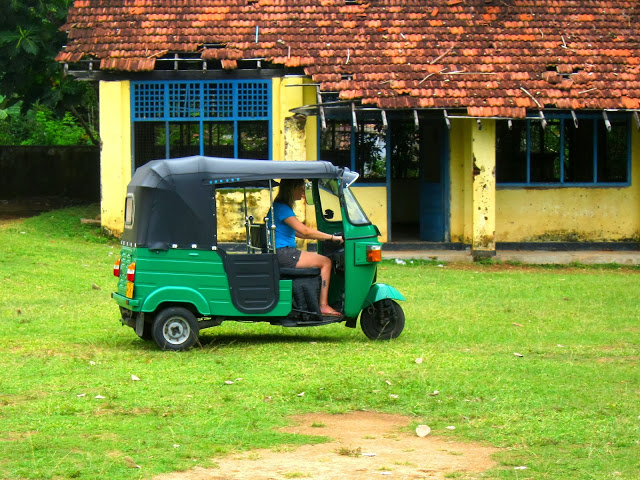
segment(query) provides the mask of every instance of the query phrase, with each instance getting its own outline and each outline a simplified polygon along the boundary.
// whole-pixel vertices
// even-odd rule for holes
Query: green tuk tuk
[[[196,343],[200,330],[220,325],[224,321],[261,322],[290,327],[306,327],[341,322],[355,329],[358,316],[363,333],[370,339],[395,339],[404,329],[404,312],[396,301],[405,299],[394,287],[376,282],[377,264],[381,259],[380,231],[369,221],[350,188],[358,174],[324,161],[278,161],[233,159],[195,156],[183,158],[152,161],[137,169],[128,187],[126,198],[121,253],[114,266],[114,275],[118,278],[117,291],[111,293],[120,310],[122,324],[133,328],[139,337],[154,340],[160,348],[168,350],[186,350]],[[267,212],[253,214],[247,204],[247,191],[268,190],[269,208],[273,208],[273,190],[280,179],[307,179],[306,202],[313,205],[318,229],[329,234],[343,235],[344,245],[318,241],[317,251],[333,260],[328,302],[344,316],[322,316],[318,300],[320,271],[316,268],[281,268],[275,253],[275,227],[268,224]],[[218,209],[216,191],[233,189],[244,193],[243,247],[218,241]]]

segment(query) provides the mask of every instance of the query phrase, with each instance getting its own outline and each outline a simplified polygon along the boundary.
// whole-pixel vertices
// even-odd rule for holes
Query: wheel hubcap
[[[163,335],[166,341],[175,345],[183,343],[187,340],[190,334],[190,328],[186,320],[182,318],[171,318],[164,324],[163,331]]]

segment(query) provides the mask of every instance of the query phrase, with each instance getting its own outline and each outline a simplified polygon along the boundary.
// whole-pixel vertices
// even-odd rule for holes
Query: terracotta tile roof
[[[470,115],[523,117],[527,109],[640,109],[640,2],[633,0],[369,0],[296,0],[75,0],[65,27],[70,41],[57,58],[60,62],[76,62],[84,58],[100,59],[100,69],[137,72],[154,70],[157,58],[175,54],[195,54],[206,60],[219,60],[224,69],[235,69],[243,59],[259,58],[288,67],[300,67],[327,91],[338,91],[341,99],[356,100],[386,109],[405,108],[465,109]]]

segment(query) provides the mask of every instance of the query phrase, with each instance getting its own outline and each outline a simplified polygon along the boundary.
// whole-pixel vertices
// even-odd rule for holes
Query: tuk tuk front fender
[[[372,285],[368,293],[364,303],[363,308],[373,304],[378,301],[385,299],[391,299],[405,301],[404,297],[398,290],[388,284],[377,283]]]
[[[152,312],[156,310],[160,304],[168,302],[173,303],[192,304],[201,315],[210,315],[209,306],[203,295],[193,289],[184,287],[163,287],[153,291],[145,300],[140,310],[144,312]]]

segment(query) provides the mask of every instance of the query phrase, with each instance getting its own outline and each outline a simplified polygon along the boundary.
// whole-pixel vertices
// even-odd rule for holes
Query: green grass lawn
[[[640,340],[640,271],[627,268],[527,268],[505,265],[444,266],[427,262],[383,263],[377,278],[398,288],[405,296],[406,331],[395,341],[371,342],[361,332],[339,325],[298,329],[229,322],[201,333],[201,346],[184,353],[160,352],[154,344],[140,340],[130,328],[121,327],[110,293],[116,282],[111,272],[119,244],[100,236],[94,227],[80,226],[79,217],[95,217],[96,206],[50,212],[34,218],[0,224],[0,479],[132,479],[214,463],[216,456],[239,450],[303,443],[310,439],[274,431],[294,413],[369,410],[409,415],[416,424],[428,424],[436,435],[498,447],[497,466],[481,478],[512,479],[640,479],[640,375],[638,371]]]

